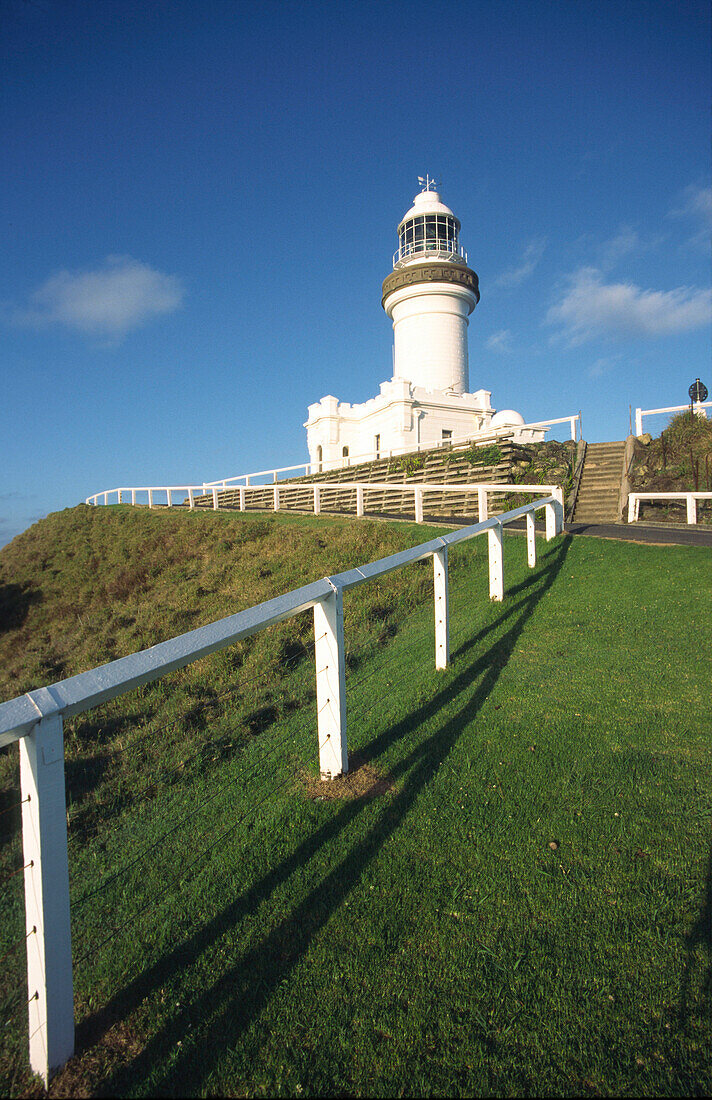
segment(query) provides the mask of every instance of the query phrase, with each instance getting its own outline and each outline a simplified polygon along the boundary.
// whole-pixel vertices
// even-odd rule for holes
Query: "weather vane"
[[[424,186],[422,186],[422,191],[426,191],[435,190],[438,184],[436,180],[430,177],[426,173],[426,177],[419,176],[418,179],[419,183]]]

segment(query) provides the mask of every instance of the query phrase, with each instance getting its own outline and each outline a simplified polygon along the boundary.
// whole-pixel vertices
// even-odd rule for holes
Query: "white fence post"
[[[313,493],[313,510],[315,515],[319,515],[321,510],[320,501],[320,489],[318,486],[314,486]]]
[[[449,664],[449,602],[448,569],[448,551],[447,546],[433,554],[434,576],[434,607],[435,629],[435,669],[446,669]]]
[[[136,490],[132,488],[131,493],[131,504],[134,505],[136,504]]]
[[[635,519],[635,510],[636,500],[634,494],[630,493],[628,499],[628,523],[632,523]]]
[[[188,488],[188,492],[189,508],[192,510],[194,507],[194,492],[192,488]]]
[[[563,488],[557,485],[554,490],[555,504],[554,503],[555,525],[555,532],[557,535],[563,532],[564,528],[564,509]]]
[[[533,512],[527,512],[526,517],[527,549],[527,559],[529,568],[535,567],[536,563],[535,519]]]
[[[364,491],[362,486],[357,486],[356,491],[356,513],[358,517],[362,517],[364,514]]]
[[[423,523],[423,488],[417,488],[414,490],[415,506],[415,523]]]
[[[334,587],[333,595],[327,597],[314,605],[315,655],[316,670],[317,713],[320,771],[322,779],[332,779],[348,772],[348,758],[346,728],[345,665],[343,623],[343,594],[341,589]]]
[[[504,589],[503,582],[503,532],[502,525],[498,523],[496,527],[488,530],[489,572],[489,585],[490,599],[499,602],[503,600]]]
[[[697,513],[696,500],[693,494],[689,493],[686,497],[687,513],[687,518],[686,522],[689,524],[697,524]]]
[[[570,422],[571,434],[571,438],[574,442],[576,439],[576,418],[572,417]]]
[[[239,510],[244,512],[246,509],[246,490],[244,486],[239,486]]]
[[[487,491],[486,489],[478,488],[477,492],[478,496],[478,521],[482,521],[488,519],[488,502]]]
[[[27,736],[20,740],[20,760],[23,850],[27,947],[27,969],[29,1012],[29,1050],[31,1069],[43,1077],[46,1086],[52,1072],[66,1062],[74,1052],[73,993],[63,735],[61,716],[55,713],[42,718]]]
[[[544,506],[545,516],[546,531],[545,533],[546,541],[549,541],[554,538],[557,532],[556,527],[557,526],[556,521],[555,506],[553,503],[549,503]]]
[[[275,512],[279,511],[280,503],[280,491],[277,485],[275,483],[273,491],[273,509]]]
[[[639,436],[643,434],[642,419],[642,408],[638,407],[640,408],[636,408],[635,415],[635,420],[636,436]]]
[[[104,492],[103,497],[104,495],[104,504],[105,506],[108,505],[108,492]]]
[[[148,494],[149,508],[153,508],[153,491],[152,489],[148,489]]]
[[[218,510],[219,506],[218,499],[218,492],[217,488],[212,488],[213,510]]]
[[[167,495],[167,504],[169,508],[172,506],[172,496],[171,489],[167,487],[166,491]]]

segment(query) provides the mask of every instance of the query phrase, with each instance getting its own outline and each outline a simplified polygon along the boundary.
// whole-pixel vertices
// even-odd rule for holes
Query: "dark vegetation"
[[[631,473],[632,491],[649,492],[712,491],[712,421],[685,411],[672,417],[667,428],[655,439],[645,435],[636,440],[635,451]],[[642,501],[640,518],[685,522],[685,503],[650,502]],[[698,522],[712,523],[712,501],[697,501]]]
[[[433,673],[431,566],[412,567],[348,593],[345,603],[351,773],[324,796],[317,776],[312,621],[308,613],[65,724],[78,1054],[50,1087],[52,1096],[248,1095],[705,1095],[711,1092],[712,908],[710,693],[709,551],[563,539],[538,544],[537,567],[527,570],[523,538],[505,538],[505,601],[487,600],[487,545],[484,539],[451,552],[452,668]],[[154,512],[119,507],[69,510],[39,523],[1,552],[3,698],[163,639],[314,579],[431,537],[433,529],[352,519]],[[0,1092],[11,1095],[42,1095],[26,1069],[22,952],[11,952],[23,932],[21,875],[0,894],[1,985]],[[17,745],[0,755],[0,811],[17,799]],[[2,867],[20,862],[17,813],[0,816]]]

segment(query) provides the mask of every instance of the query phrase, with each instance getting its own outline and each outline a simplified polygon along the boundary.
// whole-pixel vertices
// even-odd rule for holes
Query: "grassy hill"
[[[538,567],[527,570],[523,538],[505,538],[505,601],[488,602],[486,540],[451,552],[452,668],[433,672],[432,571],[427,563],[346,594],[350,777],[327,786],[318,782],[311,617],[309,613],[66,724],[77,1055],[52,1085],[50,1095],[246,1095],[709,1094],[712,943],[710,596],[709,550],[562,538],[539,546]],[[368,521],[77,508],[48,518],[0,552],[3,698],[171,636],[313,579],[428,538],[428,528]],[[22,894],[19,874],[5,885],[0,900],[0,954],[11,952],[3,964],[1,1090],[14,1096],[42,1093],[27,1073],[22,974]],[[16,801],[16,747],[0,757],[0,811]],[[15,811],[0,816],[3,867],[20,862]]]

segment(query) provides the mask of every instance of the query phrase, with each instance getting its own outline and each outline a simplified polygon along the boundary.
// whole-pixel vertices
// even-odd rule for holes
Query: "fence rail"
[[[685,500],[686,504],[687,524],[697,524],[697,500],[712,500],[712,492],[692,492],[680,491],[678,492],[635,492],[629,493],[628,502],[628,523],[639,521],[640,500]]]
[[[635,433],[638,437],[643,434],[643,417],[653,415],[684,411],[691,409],[691,404],[669,407],[645,410],[638,407],[635,411]],[[706,417],[707,414],[702,411],[707,408],[712,408],[712,401],[706,402],[697,402],[692,405],[696,415],[701,415]]]
[[[238,493],[238,510],[247,511],[249,496],[258,497],[258,505],[264,505],[264,493],[271,493],[271,507],[275,512],[287,505],[287,499],[306,498],[314,515],[321,513],[325,495],[329,493],[355,494],[356,516],[365,515],[366,492],[413,494],[415,522],[423,523],[424,493],[437,493],[478,494],[478,519],[487,519],[489,514],[489,493],[530,493],[563,499],[561,487],[554,485],[547,486],[532,484],[496,483],[480,483],[348,482],[336,482],[236,486],[232,491]],[[186,492],[190,510],[195,507],[196,499],[211,495],[213,510],[219,510],[219,490],[214,486],[208,493],[200,486],[170,486],[172,487],[116,488],[86,499],[86,504],[98,504],[98,498],[102,496],[104,505],[108,505],[110,496],[116,493],[116,503],[121,503],[124,494],[131,493],[131,504],[137,505],[137,494],[147,494],[148,508],[156,507],[155,495],[166,493],[166,504],[161,507],[185,506],[174,504],[173,493]]]
[[[413,447],[382,450],[378,456],[373,451],[359,455],[346,457],[333,462],[305,463],[242,474],[192,485],[137,487],[125,487],[101,491],[86,498],[86,503],[99,503],[99,498],[115,493],[177,492],[190,490],[194,493],[215,489],[262,484],[277,483],[280,475],[291,474],[300,471],[302,476],[309,476],[330,469],[342,469],[379,458],[390,458],[432,450],[460,449],[469,446],[485,446],[512,434],[513,426],[504,426],[487,432],[479,433],[473,438],[472,433],[440,442],[420,443]],[[555,425],[569,423],[572,441],[582,438],[582,418],[580,412],[574,415],[517,426],[515,430],[546,430]],[[267,482],[256,482],[261,478],[266,478]]]
[[[503,532],[506,525],[525,518],[528,567],[536,566],[535,511],[544,509],[547,541],[563,530],[563,500],[560,488],[556,493],[381,559],[317,581],[147,649],[0,704],[0,747],[19,740],[26,934],[30,1066],[47,1081],[74,1053],[73,983],[64,755],[63,721],[228,646],[271,625],[313,607],[317,742],[322,779],[331,779],[348,771],[343,592],[419,560],[433,557],[436,670],[449,665],[448,548],[486,533],[488,539],[489,599],[503,600]]]

